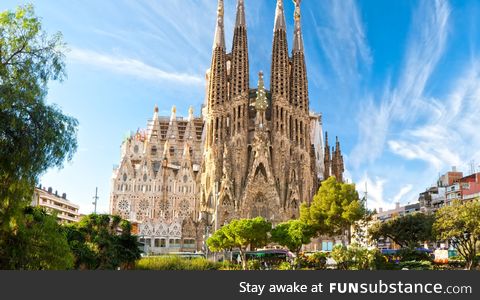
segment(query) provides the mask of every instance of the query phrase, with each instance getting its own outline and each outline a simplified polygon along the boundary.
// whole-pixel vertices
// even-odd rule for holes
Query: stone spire
[[[231,73],[230,96],[232,100],[238,96],[248,94],[249,88],[249,67],[248,46],[247,31],[245,17],[245,13],[244,0],[238,0],[237,7],[236,25],[234,31],[232,47]],[[248,97],[246,101],[248,105]]]
[[[170,119],[171,122],[176,121],[176,107],[177,106],[173,105],[171,110],[171,114]]]
[[[283,0],[277,0],[277,5],[275,18],[274,33],[272,49],[271,78],[271,87],[272,99],[279,97],[288,98],[289,91],[288,93],[289,72],[288,74],[289,65],[288,48],[286,31],[285,18],[283,4]],[[275,102],[272,106],[276,106]]]
[[[326,132],[325,135],[324,157],[324,169],[323,180],[324,180],[328,179],[331,175],[331,165],[330,148],[328,140],[328,132]]]
[[[274,32],[278,30],[286,30],[286,24],[285,17],[284,13],[283,0],[277,0],[277,5],[276,9],[275,18]]]
[[[157,105],[155,105],[154,110],[154,114],[153,119],[154,121],[158,119],[158,115],[159,109]]]
[[[294,0],[295,6],[294,18],[295,22],[294,28],[294,37],[293,52],[303,52],[303,38],[301,30],[301,17],[300,4],[301,0]]]
[[[224,1],[222,0],[218,0],[217,17],[215,36],[213,46],[214,50],[216,48],[220,48],[225,49],[225,43],[224,22]]]
[[[258,111],[262,112],[266,111],[266,110],[268,106],[268,102],[265,89],[264,86],[263,72],[261,70],[259,73],[258,87],[257,91],[257,95],[255,104],[255,108],[258,113]]]
[[[190,106],[189,109],[188,121],[190,122],[194,120],[194,110],[192,106]]]
[[[235,27],[246,27],[245,9],[244,4],[244,0],[238,0],[237,4],[237,8],[236,21]]]
[[[308,115],[309,111],[308,89],[307,76],[303,45],[303,41],[301,29],[300,0],[294,0],[295,4],[295,11],[294,16],[295,20],[294,39],[294,43],[292,57],[291,80],[290,88],[291,88],[291,103],[299,110],[297,111]]]
[[[259,76],[257,94],[256,100],[254,105],[256,112],[256,124],[260,129],[264,129],[264,128],[266,124],[266,120],[265,113],[268,107],[268,102],[264,85],[263,72],[259,72]]]
[[[224,103],[227,97],[227,78],[226,55],[224,31],[224,24],[223,20],[224,8],[223,0],[219,0],[218,5],[216,30],[215,32],[210,71],[208,94],[208,109],[211,110],[215,107]]]
[[[343,182],[344,165],[343,156],[341,152],[340,143],[338,137],[336,137],[336,143],[333,161],[333,164],[335,164],[335,176],[339,182]]]

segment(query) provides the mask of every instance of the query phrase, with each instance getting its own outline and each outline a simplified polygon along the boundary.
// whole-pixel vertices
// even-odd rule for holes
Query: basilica
[[[210,69],[206,73],[206,99],[199,117],[191,107],[187,118],[178,117],[174,106],[169,117],[159,116],[157,106],[146,129],[127,136],[122,145],[121,162],[113,172],[110,205],[111,212],[138,224],[139,235],[151,253],[203,250],[205,237],[233,219],[261,216],[276,224],[299,216],[299,208],[302,203],[311,201],[322,180],[330,176],[343,180],[343,160],[338,139],[332,152],[327,138],[323,139],[321,114],[310,112],[307,74],[302,33],[300,0],[295,0],[293,44],[291,56],[288,51],[287,31],[283,0],[277,0],[274,22],[269,91],[265,86],[263,72],[258,72],[257,82],[251,88],[249,62],[248,39],[244,0],[237,0],[236,17],[231,51],[227,52],[225,41],[224,12],[224,0],[219,0]]]

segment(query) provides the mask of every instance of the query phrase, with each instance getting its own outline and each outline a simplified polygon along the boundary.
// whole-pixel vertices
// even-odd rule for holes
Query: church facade
[[[152,252],[201,250],[205,236],[233,219],[261,216],[276,224],[299,216],[299,208],[302,203],[311,201],[322,179],[331,175],[343,180],[343,160],[338,141],[332,155],[327,142],[324,147],[321,115],[310,112],[307,73],[302,35],[300,1],[295,1],[294,28],[292,54],[288,53],[287,32],[283,0],[277,0],[275,16],[270,77],[270,90],[266,89],[262,71],[258,73],[258,82],[255,88],[250,88],[250,75],[247,28],[244,1],[238,0],[232,50],[228,53],[225,46],[224,5],[223,0],[219,0],[211,63],[211,67],[206,73],[207,86],[206,97],[201,117],[195,117],[191,108],[187,120],[177,117],[175,107],[170,118],[159,117],[157,107],[146,131],[131,135],[123,142],[121,164],[114,170],[110,203],[111,213],[139,223],[140,234]]]

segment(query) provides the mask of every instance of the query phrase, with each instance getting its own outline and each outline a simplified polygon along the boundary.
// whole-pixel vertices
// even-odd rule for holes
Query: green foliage
[[[371,270],[376,268],[378,261],[379,255],[381,255],[377,249],[371,250],[360,246],[356,244],[353,244],[348,247],[341,245],[336,245],[333,249],[331,253],[331,257],[335,260],[337,264],[337,268],[343,270]]]
[[[291,263],[287,262],[283,262],[281,263],[280,263],[276,269],[277,270],[284,270],[284,271],[288,270],[292,270],[294,269]]]
[[[262,268],[262,264],[260,260],[255,259],[251,259],[247,261],[247,269],[250,270],[261,270]]]
[[[310,255],[300,255],[297,257],[297,261],[296,265],[300,268],[306,269],[321,270],[325,270],[326,268],[327,257],[328,257],[327,253],[321,252],[317,252]]]
[[[363,218],[365,214],[364,206],[358,195],[354,184],[349,184],[338,182],[333,176],[322,183],[320,188],[314,197],[312,202],[309,206],[304,203],[301,207],[301,220],[310,225],[314,226],[316,230],[319,234],[332,235],[342,235],[345,230],[349,230],[351,225],[355,222]]]
[[[399,263],[398,267],[401,271],[401,269],[416,270],[432,270],[433,268],[432,262],[429,260],[414,261],[416,260],[412,261],[403,261]]]
[[[305,223],[300,220],[291,220],[279,224],[272,229],[271,236],[271,240],[281,245],[287,247],[291,251],[298,254],[303,244],[308,244],[315,233],[314,227],[309,225]]]
[[[415,213],[389,220],[383,223],[375,223],[369,230],[370,237],[374,240],[378,240],[381,238],[389,238],[402,247],[414,248],[420,246],[420,242],[433,241],[434,237],[432,232],[432,228],[434,220],[434,216],[421,213]]]
[[[413,248],[401,248],[396,254],[400,257],[400,261],[433,261],[432,257],[427,253],[422,251],[419,251]]]
[[[249,246],[252,250],[267,245],[269,239],[268,234],[271,230],[272,226],[271,223],[260,217],[252,219],[241,219],[233,220],[228,224],[216,231],[207,241],[207,245],[211,251],[218,251],[229,250],[235,248],[239,248],[242,261],[242,265],[245,270],[247,268],[246,261],[246,251]]]
[[[5,256],[9,258],[8,263],[2,266],[3,269],[26,270],[62,270],[73,268],[74,258],[69,246],[65,234],[62,232],[61,227],[57,222],[56,217],[48,214],[43,210],[39,208],[27,207],[24,212],[24,217],[19,225],[15,235],[10,235],[8,240],[6,241]]]
[[[463,202],[455,201],[451,205],[443,207],[436,212],[436,219],[433,226],[434,232],[439,240],[449,241],[453,243],[460,255],[465,259],[467,269],[473,269],[475,265],[476,250],[476,246],[480,238],[480,202],[476,200],[471,202]]]
[[[16,11],[5,11],[0,13],[0,268],[7,268],[13,264],[14,257],[8,256],[23,249],[9,249],[18,246],[9,244],[9,240],[15,240],[27,222],[24,210],[32,199],[33,189],[40,175],[51,167],[61,167],[65,159],[71,159],[77,147],[76,136],[77,121],[70,117],[63,115],[59,108],[45,104],[44,100],[47,93],[47,83],[51,80],[60,80],[65,77],[64,64],[64,56],[65,46],[59,33],[49,37],[42,29],[40,20],[36,17],[32,5],[18,7]]]
[[[242,266],[234,262],[233,262],[226,260],[220,263],[219,271],[220,270],[242,270]]]
[[[198,258],[190,259],[182,258],[178,256],[154,256],[152,257],[146,257],[142,258],[135,263],[135,269],[140,270],[203,270],[216,270],[220,269],[224,265],[220,263],[215,263],[203,258]]]
[[[131,235],[131,224],[117,216],[91,214],[82,218],[79,223],[70,225],[65,228],[69,244],[75,256],[75,267],[79,269],[103,269],[132,268],[135,262],[140,256],[140,250],[135,236]]]

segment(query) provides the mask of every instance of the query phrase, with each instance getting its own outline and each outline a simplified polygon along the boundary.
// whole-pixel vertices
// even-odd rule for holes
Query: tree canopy
[[[350,226],[356,221],[361,219],[365,213],[365,209],[362,201],[360,200],[354,184],[350,184],[339,182],[332,176],[323,182],[313,199],[310,205],[304,204],[301,207],[300,219],[306,223],[315,227],[316,231],[320,234],[333,235],[342,235],[347,229],[350,233]]]
[[[232,220],[229,224],[225,225],[214,233],[207,241],[210,250],[215,251],[229,250],[231,249],[238,248],[242,259],[242,263],[244,270],[246,267],[246,252],[249,246],[252,249],[262,247],[268,244],[269,238],[268,234],[272,228],[272,224],[261,217],[259,217],[252,219],[240,219]]]
[[[35,14],[32,4],[18,7],[16,11],[8,11],[0,12],[0,267],[10,265],[12,252],[4,251],[7,242],[21,232],[21,228],[29,230],[23,210],[31,203],[34,188],[41,174],[51,167],[61,167],[66,159],[71,159],[77,147],[76,136],[77,121],[71,117],[64,115],[57,106],[45,104],[49,80],[62,80],[65,76],[64,54],[65,46],[60,33],[49,36],[42,28],[40,20]]]
[[[473,268],[473,264],[476,256],[476,246],[480,239],[480,203],[477,199],[473,201],[464,203],[465,202],[456,201],[451,205],[440,208],[436,213],[436,219],[433,225],[433,229],[435,234],[439,240],[448,241],[455,247],[460,255],[466,260],[468,269]]]
[[[414,213],[389,220],[383,223],[379,222],[374,224],[369,230],[370,239],[377,240],[384,238],[389,238],[401,247],[415,248],[421,245],[419,244],[426,241],[433,241],[434,237],[432,231],[433,222],[435,220],[433,215],[428,215],[421,213]]]
[[[57,223],[57,219],[55,215],[50,215],[43,209],[36,207],[28,207],[24,209],[24,217],[23,222],[20,222],[15,235],[9,235],[5,242],[3,257],[8,257],[8,259],[0,262],[1,269],[25,270],[63,270],[73,268],[74,258],[67,241],[66,236],[62,229],[61,225]]]
[[[277,225],[272,229],[271,236],[271,240],[281,245],[287,247],[291,251],[297,254],[297,257],[301,249],[302,245],[310,243],[311,238],[315,235],[315,229],[311,226],[305,223],[300,220],[289,220],[289,221],[281,223]]]
[[[122,219],[118,216],[92,214],[83,217],[79,223],[66,226],[65,230],[67,234],[68,242],[75,256],[75,267],[79,269],[105,269],[128,268],[133,267],[136,260],[140,258],[140,253],[139,244],[136,237],[131,234],[131,223]]]

